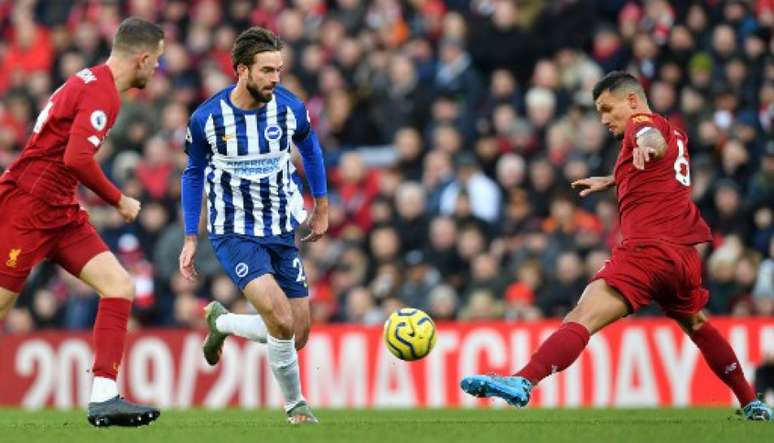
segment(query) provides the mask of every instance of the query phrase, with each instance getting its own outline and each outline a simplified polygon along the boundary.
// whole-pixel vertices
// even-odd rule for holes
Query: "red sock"
[[[590,332],[582,325],[575,322],[562,323],[560,328],[541,344],[537,351],[533,354],[528,364],[515,375],[527,378],[534,385],[547,376],[567,368],[576,360],[586,346],[590,338]]]
[[[741,405],[744,406],[757,398],[750,384],[746,381],[740,364],[731,346],[710,323],[705,323],[700,329],[694,332],[690,337],[703,354],[705,360],[718,378],[731,388]]]
[[[132,304],[129,300],[121,298],[101,298],[93,330],[93,338],[95,350],[95,360],[92,370],[93,375],[108,378],[115,380],[123,354],[128,320]]]

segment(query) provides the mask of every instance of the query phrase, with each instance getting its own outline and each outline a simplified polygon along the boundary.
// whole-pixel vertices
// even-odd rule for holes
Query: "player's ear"
[[[240,63],[241,64],[238,64],[236,69],[237,71],[237,78],[241,78],[249,72],[249,68],[245,65]]]
[[[627,103],[630,108],[631,109],[635,109],[638,107],[639,103],[639,97],[637,93],[635,92],[628,92],[626,98]]]

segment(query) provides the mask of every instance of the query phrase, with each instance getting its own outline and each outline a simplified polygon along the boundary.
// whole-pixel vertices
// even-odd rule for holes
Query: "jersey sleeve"
[[[84,138],[90,142],[96,149],[105,137],[109,128],[108,124],[111,117],[117,114],[119,104],[115,102],[111,95],[95,88],[93,91],[89,89],[90,85],[84,84],[76,103],[76,113],[71,128],[71,136],[79,136]]]
[[[198,235],[199,218],[201,213],[204,173],[208,157],[208,145],[200,122],[195,113],[189,122],[186,135],[185,150],[189,158],[188,165],[181,176],[181,203],[183,210],[185,235]]]
[[[323,149],[311,125],[308,112],[302,103],[293,110],[297,123],[297,128],[295,133],[293,139],[301,154],[305,173],[308,182],[313,195],[316,199],[327,195],[327,181],[323,155]]]
[[[109,129],[109,116],[117,112],[118,104],[111,101],[108,94],[104,94],[97,90],[91,91],[83,89],[75,103],[75,113],[63,159],[64,164],[76,176],[79,181],[111,205],[117,206],[122,193],[106,176],[94,158],[97,149],[104,139]]]
[[[292,140],[297,144],[305,140],[309,135],[311,131],[311,126],[310,117],[308,111],[302,101],[298,103],[298,104],[292,107],[297,126]]]

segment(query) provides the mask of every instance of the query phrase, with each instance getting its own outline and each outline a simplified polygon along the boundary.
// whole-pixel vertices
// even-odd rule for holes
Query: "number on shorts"
[[[689,164],[688,160],[685,155],[685,147],[682,139],[677,137],[678,155],[674,163],[675,177],[678,182],[684,186],[690,186],[690,175]]]
[[[306,282],[306,278],[304,274],[303,266],[302,262],[299,257],[295,257],[293,261],[293,267],[297,269],[298,270],[298,274],[296,280],[296,282]]]

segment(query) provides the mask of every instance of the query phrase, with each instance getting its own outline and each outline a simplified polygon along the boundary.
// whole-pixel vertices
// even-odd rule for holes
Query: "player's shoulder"
[[[669,123],[667,119],[659,114],[653,113],[639,113],[631,116],[628,127],[634,135],[639,131],[649,127],[653,128],[665,133],[668,132],[669,127]]]
[[[91,89],[115,87],[112,74],[108,66],[106,65],[99,65],[82,69],[70,77],[67,83],[74,87],[84,89]]]
[[[215,93],[199,105],[194,111],[191,116],[191,120],[203,124],[210,115],[220,112],[220,101],[226,97],[226,95],[237,85],[233,84]]]
[[[304,102],[296,95],[285,87],[280,84],[275,88],[274,92],[278,105],[284,105],[289,106],[295,111],[299,111],[305,108]]]

